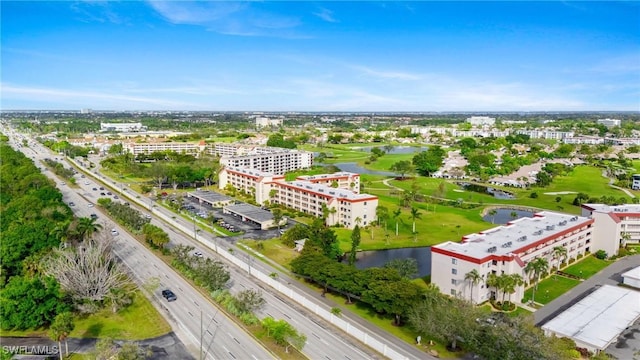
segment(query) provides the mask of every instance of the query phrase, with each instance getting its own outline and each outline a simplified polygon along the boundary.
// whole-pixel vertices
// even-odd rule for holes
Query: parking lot
[[[240,234],[227,237],[225,238],[229,240],[248,239],[268,239],[282,236],[277,228],[268,230],[261,230],[258,224],[248,221],[243,221],[240,217],[229,214],[224,214],[221,208],[214,208],[205,203],[199,203],[198,199],[185,197],[183,200],[183,210],[189,212],[190,216],[198,217],[202,220],[207,219],[211,216],[219,221],[218,225],[228,230],[233,229]],[[285,230],[293,225],[290,219],[287,225],[281,226],[281,230]]]

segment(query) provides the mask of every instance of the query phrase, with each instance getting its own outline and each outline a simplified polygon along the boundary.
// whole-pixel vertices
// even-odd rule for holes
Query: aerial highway
[[[184,279],[149,250],[132,237],[127,231],[100,214],[98,222],[103,225],[106,236],[113,236],[116,240],[114,250],[116,254],[141,284],[155,277],[160,280],[160,287],[154,292],[155,301],[161,303],[162,315],[180,328],[177,334],[186,333],[188,342],[196,345],[189,347],[198,359],[201,350],[204,359],[271,359],[275,357],[253,338],[224,315],[206,298],[190,286]],[[49,170],[44,172],[57,183],[65,202],[75,204],[71,208],[77,216],[88,217],[93,213],[98,213],[94,207],[88,207],[98,199],[83,187],[85,182],[78,181],[82,185],[76,189],[66,185]],[[40,159],[55,156],[39,148],[33,149],[21,147],[27,156],[35,159],[38,164]],[[177,294],[177,301],[168,302],[160,296],[161,289],[170,288]],[[118,235],[111,235],[111,229],[117,230]],[[199,346],[202,337],[202,350]]]
[[[222,261],[228,265],[231,274],[230,291],[236,293],[245,289],[254,289],[261,290],[267,304],[256,314],[260,317],[270,316],[288,321],[300,332],[306,335],[307,341],[302,353],[313,359],[366,359],[384,357],[323,321],[302,306],[283,296],[251,276],[247,271],[229,263],[207,247],[195,240],[191,234],[186,234],[153,216],[152,223],[162,228],[169,233],[172,247],[178,244],[192,245],[206,256]],[[184,299],[188,306],[170,315],[184,327],[189,327],[190,341],[198,345],[201,332],[199,314],[201,302],[209,302],[205,299],[190,301],[194,292],[199,295],[184,280],[180,286],[174,285],[179,283],[168,272],[180,279],[182,278],[166,266],[165,272],[159,272],[155,266],[148,266],[150,257],[164,265],[154,254],[128,235],[123,229],[117,229],[120,235],[116,236],[127,241],[118,241],[117,253],[142,282],[150,277],[158,277],[162,283],[161,288],[169,287],[178,295],[178,301],[170,303],[163,302],[165,308],[170,308]],[[67,186],[61,185],[66,200],[76,202],[75,210],[82,216],[88,216],[92,213],[100,213],[96,209],[87,207],[89,203],[95,204],[100,196],[93,188],[108,185],[115,194],[121,197],[123,192],[136,196],[131,189],[95,171],[85,178],[80,179],[78,174],[78,188],[72,189]],[[212,349],[217,343],[225,344],[224,339],[219,337],[223,327],[218,324],[222,315],[211,310],[210,316],[204,315],[204,352],[213,338]],[[35,160],[37,165],[44,168],[39,160],[48,157],[61,157],[54,154],[37,142],[31,140],[30,147],[24,147],[20,149]],[[392,339],[406,358],[431,358],[428,355],[397,339]],[[214,353],[215,358],[233,358],[239,355],[243,358],[252,358],[255,354],[245,354],[238,350],[230,349],[226,344],[222,350]],[[159,206],[152,207],[152,202],[149,207],[137,208],[144,213],[157,215],[160,211],[169,217],[173,216],[170,211]],[[198,240],[214,241],[221,246],[235,247],[223,239],[207,234],[199,234]],[[256,260],[250,261],[251,266],[267,274],[279,271],[266,264]],[[187,220],[175,216],[176,221],[182,224],[187,229],[194,225]],[[286,274],[281,274],[282,281],[291,281],[294,287],[294,280],[290,280]],[[245,257],[249,256],[239,250],[233,253]],[[234,343],[240,341],[240,336],[231,337]],[[104,227],[109,231],[114,227],[108,224]],[[381,336],[386,335],[378,329],[371,330],[380,332]],[[100,214],[102,220],[106,219],[106,215]],[[323,299],[317,299],[318,304],[322,304]],[[158,288],[156,296],[161,299]],[[371,325],[363,325],[371,329]],[[209,320],[215,315],[214,321]]]

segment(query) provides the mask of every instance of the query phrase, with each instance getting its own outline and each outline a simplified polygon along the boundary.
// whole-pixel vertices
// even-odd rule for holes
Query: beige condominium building
[[[262,149],[255,149],[256,153],[250,155],[236,156],[222,156],[219,163],[223,166],[237,168],[244,167],[277,174],[283,174],[290,171],[301,169],[310,168],[313,164],[313,153],[305,151],[285,149],[280,149],[276,152]]]
[[[303,176],[299,176],[295,179],[297,180],[310,182],[316,184],[320,184],[338,188],[350,190],[356,193],[360,193],[360,175],[355,173],[345,172],[339,172],[331,174],[309,175]]]
[[[617,254],[620,247],[630,243],[640,243],[640,205],[636,204],[616,205],[594,204],[582,204],[582,216],[589,216],[595,220],[594,239],[599,242],[598,248],[606,251],[609,256]]]
[[[323,204],[328,211],[326,224],[330,226],[338,224],[348,228],[353,228],[357,225],[364,226],[370,224],[376,220],[377,197],[369,194],[360,194],[350,190],[352,184],[360,176],[352,173],[322,174],[313,176],[314,180],[323,179],[343,179],[337,183],[345,187],[335,187],[300,179],[292,182],[286,182],[283,176],[248,168],[226,167],[219,173],[219,188],[225,188],[229,183],[235,188],[254,195],[257,203],[262,204],[268,201],[318,217],[323,217]]]
[[[535,214],[532,218],[524,217],[482,232],[463,236],[461,243],[447,242],[432,247],[431,280],[443,293],[468,299],[475,303],[481,303],[495,297],[500,300],[503,295],[485,284],[490,274],[518,274],[528,281],[530,275],[525,273],[525,268],[528,263],[536,258],[543,257],[547,259],[550,267],[556,266],[564,260],[576,259],[579,254],[583,255],[588,251],[593,252],[599,249],[602,241],[595,241],[594,220],[590,218],[547,211],[543,211]],[[479,283],[473,284],[465,280],[465,275],[475,269],[483,278]],[[524,286],[520,286],[509,298],[513,301],[520,301],[524,294]],[[567,251],[566,259],[555,258],[554,247],[563,246]]]
[[[140,154],[150,154],[154,152],[165,151],[169,151],[197,156],[206,149],[207,145],[203,140],[198,143],[180,142],[154,142],[138,143],[134,142],[128,143],[124,143],[123,146],[124,150],[129,152],[136,156]]]

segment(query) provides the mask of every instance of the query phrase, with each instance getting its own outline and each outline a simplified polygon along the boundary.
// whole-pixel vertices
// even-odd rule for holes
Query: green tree
[[[369,285],[369,289],[363,292],[362,299],[373,307],[377,312],[390,314],[394,316],[394,322],[397,326],[401,325],[403,316],[407,314],[407,310],[415,304],[415,300],[421,296],[422,292],[422,288],[409,280],[404,279],[396,281],[374,281]]]
[[[542,257],[539,257],[532,260],[525,266],[524,270],[527,275],[531,278],[532,274],[534,278],[534,286],[532,290],[532,297],[531,301],[535,303],[535,291],[537,290],[538,284],[540,280],[540,276],[548,271],[549,265],[547,259]]]
[[[395,163],[391,166],[389,170],[396,172],[400,174],[401,179],[405,179],[405,175],[413,173],[414,169],[414,167],[410,161],[406,160],[402,160]]]
[[[277,227],[279,231],[281,224],[282,219],[283,221],[283,213],[281,209],[279,208],[272,208],[271,211],[273,217],[273,221],[277,226]]]
[[[95,218],[91,218],[81,217],[78,221],[76,228],[81,240],[86,240],[84,239],[90,238],[96,233],[102,230],[103,226],[97,223]]]
[[[389,261],[384,264],[384,268],[394,269],[397,271],[401,278],[409,280],[415,278],[418,274],[418,264],[416,258],[405,258],[403,259],[394,259]]]
[[[289,347],[293,346],[299,350],[302,350],[306,341],[306,337],[302,334],[298,333],[296,329],[289,323],[283,320],[276,320],[271,317],[267,317],[262,320],[262,326],[267,332],[267,336],[272,337],[277,344],[285,347],[285,351],[288,352]]]
[[[388,208],[384,206],[378,205],[376,208],[376,215],[378,226],[380,226],[381,222],[381,221],[385,223],[385,230],[386,228],[386,222],[389,216],[389,212]]]
[[[28,278],[20,276],[13,276],[2,290],[0,290],[0,328],[7,330],[18,330],[35,329],[50,324],[55,318],[57,314],[68,310],[69,306],[65,302],[58,283],[52,277],[38,278]]]
[[[73,317],[70,312],[65,312],[57,314],[50,326],[49,331],[49,337],[53,340],[58,342],[58,347],[59,351],[60,359],[62,359],[62,352],[61,341],[65,340],[65,351],[67,356],[69,356],[68,344],[67,339],[70,333],[74,328]]]
[[[568,252],[566,248],[562,246],[557,246],[553,248],[552,253],[553,257],[557,260],[557,268],[559,271],[562,262],[567,258]]]
[[[495,209],[491,209],[488,213],[492,218],[492,224],[495,223],[495,215],[497,214],[497,210]]]
[[[482,277],[476,269],[471,270],[471,271],[466,273],[464,277],[465,281],[469,282],[470,290],[470,300],[473,304],[473,288],[478,284],[479,284],[482,279]]]
[[[351,236],[351,250],[349,254],[349,258],[348,261],[349,265],[354,265],[356,260],[357,249],[361,241],[361,236],[360,229],[359,225],[356,225],[353,230]]]
[[[421,214],[419,210],[417,208],[413,207],[411,208],[410,217],[413,222],[412,232],[415,233],[416,231],[416,220],[421,218]]]
[[[236,296],[236,304],[241,311],[246,313],[250,313],[255,311],[261,308],[266,302],[262,295],[263,294],[259,291],[251,289],[247,289],[239,292]]]

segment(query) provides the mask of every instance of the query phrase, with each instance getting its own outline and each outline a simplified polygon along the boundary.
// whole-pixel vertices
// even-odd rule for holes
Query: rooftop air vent
[[[489,253],[495,253],[497,251],[497,247],[495,246],[488,248],[487,251]]]
[[[546,228],[547,231],[550,231],[555,229],[555,225],[548,225]]]
[[[509,242],[502,244],[503,249],[504,248],[511,247],[512,243],[510,240]]]
[[[569,220],[573,222],[578,220],[578,217],[576,216],[573,217]]]

